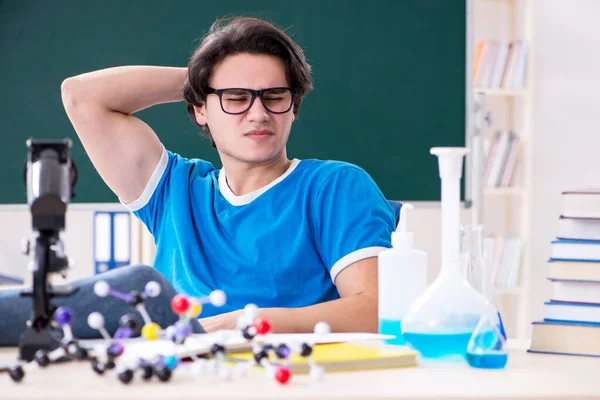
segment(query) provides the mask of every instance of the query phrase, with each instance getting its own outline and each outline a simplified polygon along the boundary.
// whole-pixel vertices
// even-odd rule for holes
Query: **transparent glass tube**
[[[487,281],[487,276],[486,272],[487,268],[483,255],[483,225],[461,225],[460,233],[461,249],[461,260],[465,278],[470,285],[486,297]]]

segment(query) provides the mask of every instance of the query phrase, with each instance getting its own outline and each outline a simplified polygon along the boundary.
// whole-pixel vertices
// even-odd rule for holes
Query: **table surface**
[[[30,371],[21,383],[15,383],[5,374],[0,374],[0,398],[21,399],[41,398],[46,399],[126,399],[133,398],[156,399],[194,397],[206,399],[322,399],[333,398],[356,399],[400,399],[404,398],[439,399],[489,398],[500,399],[541,399],[558,398],[581,399],[600,398],[600,362],[599,358],[526,353],[527,341],[508,341],[509,356],[506,368],[501,370],[487,370],[470,368],[465,362],[419,360],[419,367],[326,373],[322,381],[312,381],[308,375],[293,375],[288,384],[284,386],[266,378],[264,372],[257,369],[251,370],[246,377],[234,377],[230,382],[213,375],[193,376],[190,371],[182,368],[176,370],[171,381],[166,383],[155,380],[144,382],[137,374],[129,385],[122,384],[113,372],[98,377],[92,370],[89,362],[75,362],[49,366],[47,369]],[[0,348],[0,364],[15,360],[17,348]]]

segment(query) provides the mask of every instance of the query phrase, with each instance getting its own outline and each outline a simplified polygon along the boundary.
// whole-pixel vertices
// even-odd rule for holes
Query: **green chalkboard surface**
[[[74,202],[118,202],[93,168],[62,107],[59,85],[69,76],[112,66],[135,64],[185,66],[190,55],[216,18],[237,15],[249,15],[266,19],[285,29],[302,48],[313,69],[314,89],[306,98],[288,144],[288,157],[344,160],[357,164],[373,176],[387,198],[398,200],[440,200],[440,188],[436,158],[428,153],[431,146],[463,146],[465,142],[465,54],[466,8],[464,0],[256,0],[252,1],[230,0],[118,0],[86,1],[0,0],[0,203],[26,203],[22,172],[27,152],[26,138],[72,138],[74,143],[72,154],[80,172]],[[220,167],[218,155],[187,116],[184,102],[157,106],[140,112],[138,116],[152,126],[167,148],[188,157],[205,158]]]

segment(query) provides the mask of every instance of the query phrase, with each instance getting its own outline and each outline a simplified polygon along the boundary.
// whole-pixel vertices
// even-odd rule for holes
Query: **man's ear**
[[[204,103],[201,107],[193,106],[194,107],[194,111],[196,122],[200,125],[205,125],[207,124],[206,111],[206,106]]]

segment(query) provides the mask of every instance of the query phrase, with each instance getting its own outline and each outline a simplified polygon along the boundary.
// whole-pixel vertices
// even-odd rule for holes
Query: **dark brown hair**
[[[311,67],[307,62],[301,48],[282,30],[270,23],[256,18],[246,17],[233,17],[215,21],[209,31],[191,57],[188,64],[188,76],[184,86],[184,97],[187,104],[187,111],[197,125],[193,106],[199,107],[203,105],[206,100],[206,92],[214,66],[220,62],[228,56],[243,53],[274,55],[284,60],[286,76],[289,86],[296,90],[293,107],[294,114],[297,118],[303,98],[312,88],[312,80],[310,75]],[[216,147],[211,135],[209,127],[204,125],[201,133],[210,138],[213,147]]]

